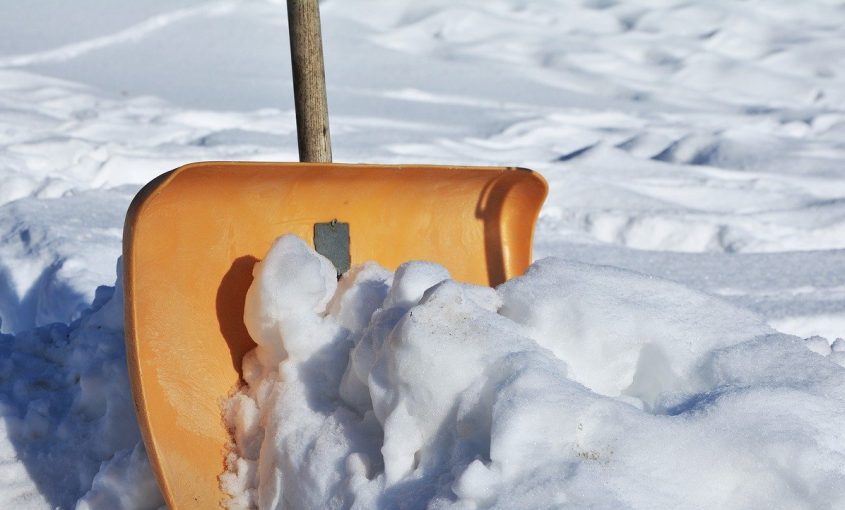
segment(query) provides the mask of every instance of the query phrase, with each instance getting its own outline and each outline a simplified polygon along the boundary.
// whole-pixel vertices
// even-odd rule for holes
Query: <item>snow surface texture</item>
[[[335,159],[347,162],[426,163],[528,166],[543,173],[552,187],[535,236],[535,254],[619,267],[671,280],[759,314],[773,329],[813,339],[806,344],[819,353],[842,352],[845,319],[845,10],[839,0],[717,0],[427,1],[325,0],[321,3]],[[2,349],[17,374],[0,384],[4,434],[0,434],[0,507],[37,508],[70,507],[94,486],[108,509],[119,505],[103,491],[132,479],[143,489],[148,471],[131,412],[103,415],[83,424],[73,404],[85,391],[74,375],[87,348],[105,356],[90,360],[91,374],[124,373],[119,324],[97,338],[85,325],[111,291],[96,289],[113,284],[124,212],[134,192],[149,179],[180,164],[200,160],[297,160],[284,2],[277,0],[43,0],[8,3],[0,14],[0,294]],[[93,379],[111,408],[128,405],[124,374]],[[125,507],[157,505],[157,501],[119,490]],[[125,430],[125,438],[93,445],[100,429]],[[62,334],[70,340],[59,359],[44,355]],[[587,377],[569,360],[570,377]],[[50,471],[51,463],[80,476]]]
[[[57,323],[13,336],[0,334],[0,410],[4,419],[0,426],[0,456],[4,459],[0,465],[0,508],[76,508],[82,510],[161,506],[163,502],[146,456],[136,421],[129,386],[123,340],[123,289],[119,279],[115,287],[100,287],[93,305],[79,319],[68,325]]]
[[[600,261],[676,280],[758,312],[779,329],[802,336],[821,335],[831,340],[845,333],[845,72],[845,11],[838,0],[753,0],[744,2],[660,0],[494,1],[327,0],[321,3],[335,157],[338,161],[518,165],[541,171],[552,187],[536,236],[536,254]],[[284,5],[279,1],[131,0],[117,4],[104,0],[14,2],[0,22],[0,174],[0,329],[11,333],[55,321],[70,322],[92,301],[95,287],[112,283],[111,266],[118,253],[122,214],[136,188],[167,169],[196,160],[297,160]]]
[[[227,403],[226,417],[236,443],[222,481],[232,496],[229,508],[633,508],[644,509],[705,508],[841,508],[845,501],[845,352],[832,352],[827,342],[778,334],[752,313],[667,281],[615,268],[544,258],[523,275],[495,289],[455,283],[444,268],[427,262],[408,262],[393,274],[372,263],[354,268],[337,284],[333,265],[293,235],[280,238],[254,272],[255,279],[247,295],[245,322],[258,347],[244,358],[245,387]]]

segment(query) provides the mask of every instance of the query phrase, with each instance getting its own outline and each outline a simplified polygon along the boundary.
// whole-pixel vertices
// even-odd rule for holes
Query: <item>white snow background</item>
[[[761,501],[740,498],[759,493],[788,508],[842,508],[845,474],[843,342],[845,317],[845,6],[840,0],[720,0],[422,1],[328,0],[321,3],[335,161],[515,165],[540,171],[552,188],[536,230],[535,257],[556,257],[537,266],[536,273],[476,302],[475,317],[490,313],[521,323],[519,334],[554,354],[545,373],[557,374],[567,407],[592,410],[566,417],[541,407],[536,416],[589,428],[558,473],[536,465],[534,481],[570,498],[551,502],[505,469],[492,476],[481,469],[529,465],[504,453],[532,451],[511,441],[501,457],[435,459],[421,467],[427,477],[458,469],[431,501],[442,508],[457,497],[481,506],[592,506],[670,509],[686,496],[752,508]],[[115,280],[124,212],[139,186],[164,171],[194,160],[297,160],[284,2],[264,0],[35,0],[5,1],[0,9],[0,424],[0,508],[155,508],[162,505],[139,439],[126,379],[120,283]],[[667,356],[670,374],[632,386],[639,358]],[[723,488],[746,479],[735,500],[726,488],[719,501],[707,490],[721,475]],[[446,286],[422,299],[421,312],[459,291]],[[374,494],[372,466],[358,469],[363,494]],[[695,356],[672,354],[674,340],[701,347]],[[403,477],[403,455],[394,451],[390,477]],[[466,403],[470,411],[496,405],[493,397]],[[480,496],[495,486],[509,487],[498,501]],[[554,333],[584,342],[581,350],[552,338]],[[647,324],[645,339],[629,335],[631,325]],[[740,451],[735,460],[713,457],[708,451]],[[506,498],[529,493],[542,496],[531,504]],[[659,482],[664,491],[645,492],[643,481]],[[460,387],[441,394],[469,402]],[[550,320],[575,314],[580,326]],[[315,482],[313,495],[335,489]],[[418,398],[396,391],[392,401]],[[571,303],[575,296],[586,299],[587,309]],[[497,298],[510,306],[491,313]],[[427,439],[428,422],[414,426]]]

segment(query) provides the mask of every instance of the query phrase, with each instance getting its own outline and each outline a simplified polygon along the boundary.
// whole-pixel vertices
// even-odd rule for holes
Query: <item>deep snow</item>
[[[487,2],[331,0],[322,2],[334,152],[337,161],[407,162],[521,165],[541,171],[552,187],[535,238],[535,255],[626,268],[672,280],[758,314],[770,327],[802,337],[823,336],[806,344],[819,351],[845,333],[845,29],[845,9],[839,1],[754,0],[745,2],[493,0]],[[0,221],[0,311],[3,359],[10,371],[0,386],[4,431],[0,459],[0,507],[69,507],[93,487],[101,491],[148,475],[127,398],[118,312],[112,311],[107,335],[95,326],[106,312],[88,312],[99,285],[113,285],[123,214],[134,191],[157,174],[188,161],[229,159],[296,160],[284,2],[262,0],[45,1],[12,3],[0,12]],[[104,288],[94,309],[119,307]],[[103,442],[94,439],[103,429],[124,431]],[[111,509],[116,503],[101,495],[87,500]],[[155,498],[132,500],[156,506]]]

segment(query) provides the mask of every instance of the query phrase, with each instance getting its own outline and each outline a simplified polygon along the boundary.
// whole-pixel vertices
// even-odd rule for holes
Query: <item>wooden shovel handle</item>
[[[299,154],[300,162],[332,162],[323,58],[318,0],[287,0],[291,54]]]

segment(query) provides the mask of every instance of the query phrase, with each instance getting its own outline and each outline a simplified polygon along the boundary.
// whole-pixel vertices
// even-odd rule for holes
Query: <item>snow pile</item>
[[[337,283],[330,263],[293,236],[281,237],[254,271],[256,278],[248,293],[245,322],[258,347],[244,358],[245,387],[227,403],[226,416],[235,442],[222,483],[231,496],[230,508],[525,508],[583,506],[646,508],[816,508],[845,506],[845,373],[841,345],[777,334],[752,314],[679,285],[618,269],[547,259],[537,262],[526,275],[493,289],[455,283],[441,266],[419,262],[406,263],[393,274],[371,263],[355,268]]]
[[[157,508],[163,504],[156,481],[152,474],[139,433],[128,382],[123,332],[123,288],[119,278],[116,287],[99,287],[94,304],[70,325],[57,323],[15,335],[0,335],[0,463],[4,487],[0,494],[0,508],[77,508],[81,510],[125,508]]]

